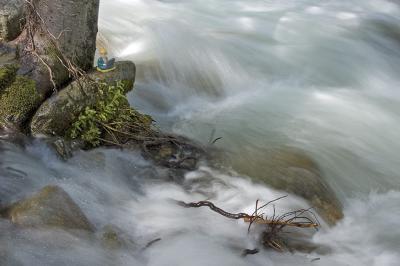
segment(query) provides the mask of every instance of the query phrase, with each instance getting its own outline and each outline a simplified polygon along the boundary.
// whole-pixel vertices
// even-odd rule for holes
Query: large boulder
[[[0,65],[0,92],[7,88],[15,79],[18,66],[13,64],[7,64],[5,65]]]
[[[64,190],[56,186],[47,186],[31,197],[15,203],[1,212],[2,216],[11,220],[14,224],[25,227],[46,228],[50,227],[64,229],[83,230],[93,232],[94,228],[79,207]]]
[[[248,175],[256,181],[264,183],[276,189],[283,190],[299,196],[307,200],[325,220],[329,224],[333,225],[343,217],[342,207],[334,192],[326,182],[318,165],[312,158],[302,151],[291,148],[284,148],[271,151],[267,153],[260,154],[256,160],[254,156],[249,156],[244,153],[239,157],[233,160],[233,166],[235,170],[242,174]],[[250,161],[248,158],[252,158]]]
[[[0,0],[0,42],[10,41],[16,38],[21,33],[24,23],[24,4],[27,2],[24,0]]]
[[[79,115],[86,107],[91,106],[101,99],[102,95],[95,85],[93,86],[88,82],[80,80],[73,82],[56,94],[51,97],[42,104],[34,116],[31,123],[31,131],[34,136],[39,136],[43,135],[48,136],[64,136],[66,132],[71,126],[72,123],[77,119]],[[113,84],[119,81],[122,81],[127,92],[132,89],[135,78],[136,69],[134,63],[127,61],[122,62],[116,62],[116,70],[106,73],[102,73],[94,70],[88,73],[89,78],[97,82],[104,82],[109,84]]]
[[[98,22],[99,0],[74,1],[56,0],[33,0],[34,10],[31,6],[27,6],[27,12],[31,18],[37,16],[32,22],[37,24],[32,30],[33,38],[27,38],[31,35],[27,35],[25,40],[20,40],[20,45],[23,49],[31,47],[33,40],[35,48],[35,53],[26,52],[21,55],[21,68],[19,73],[27,76],[33,79],[37,82],[40,95],[48,95],[54,88],[53,81],[58,88],[70,79],[70,74],[67,67],[71,61],[75,66],[84,70],[92,69],[96,47],[96,37],[98,29],[97,22]],[[50,78],[49,67],[51,70],[53,79]]]

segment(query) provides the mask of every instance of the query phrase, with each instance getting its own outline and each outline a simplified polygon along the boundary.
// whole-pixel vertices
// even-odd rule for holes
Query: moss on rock
[[[109,143],[120,144],[126,142],[133,134],[144,135],[152,132],[151,125],[153,120],[150,116],[141,114],[134,109],[130,107],[129,103],[125,95],[125,91],[129,90],[130,83],[120,81],[113,85],[109,85],[105,83],[97,83],[98,90],[101,96],[97,102],[91,106],[87,106],[84,111],[80,113],[78,117],[73,123],[71,127],[67,132],[67,138],[78,139],[85,141],[88,146],[95,147],[101,144]]]
[[[89,71],[87,74],[88,79],[83,78],[74,81],[45,101],[40,107],[32,119],[30,127],[32,135],[37,136],[64,136],[70,127],[87,108],[95,106],[103,97],[96,84],[103,83],[114,86],[119,81],[123,87],[123,94],[132,90],[135,77],[135,73],[136,69],[134,63],[129,61],[122,61],[115,64],[116,70],[106,73],[102,73],[95,70]]]
[[[10,85],[15,79],[18,68],[16,65],[7,65],[0,67],[0,91],[1,91]]]
[[[27,121],[35,110],[39,105],[41,101],[41,98],[36,89],[36,83],[32,80],[23,76],[16,76],[15,80],[5,90],[0,93],[0,120],[3,120],[11,122],[21,126]]]

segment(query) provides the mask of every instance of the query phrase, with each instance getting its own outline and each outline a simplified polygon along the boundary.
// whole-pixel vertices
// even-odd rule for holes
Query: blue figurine
[[[97,63],[97,70],[101,72],[108,72],[114,70],[115,68],[114,63],[115,65],[115,58],[109,59],[108,60],[107,54],[107,50],[104,48],[100,48],[99,51],[100,56]]]

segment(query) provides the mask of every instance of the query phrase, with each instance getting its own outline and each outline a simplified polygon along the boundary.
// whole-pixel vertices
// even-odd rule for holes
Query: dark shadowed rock
[[[74,152],[84,148],[85,147],[85,143],[83,141],[79,140],[67,140],[63,138],[59,137],[53,137],[55,138],[50,138],[46,141],[51,148],[53,148],[56,153],[59,157],[61,159],[66,161],[67,160],[71,158],[72,158]],[[1,139],[1,134],[0,137]]]
[[[242,160],[243,157],[239,157],[233,161],[233,166],[236,171],[249,176],[256,181],[262,182],[276,189],[283,190],[305,198],[330,225],[334,224],[339,220],[343,218],[342,207],[334,192],[325,181],[318,165],[313,159],[303,152],[296,149],[284,148],[282,149],[274,150],[269,153],[260,155],[256,159],[254,155],[251,156],[241,155],[250,158],[255,158],[252,160]]]
[[[3,211],[2,212],[3,217],[10,219],[15,224],[20,226],[40,228],[53,227],[63,229],[71,229],[93,231],[94,228],[79,207],[64,190],[56,186],[47,186],[31,197],[15,203]]]
[[[25,0],[0,0],[0,42],[5,41],[10,41],[16,38],[20,34],[24,24],[24,6]]]
[[[156,139],[152,141],[145,141],[138,146],[142,151],[143,156],[148,159],[150,159],[158,165],[171,169],[189,171],[196,169],[200,160],[205,159],[207,154],[205,149],[199,144],[182,136],[174,135],[166,135],[159,133]],[[132,141],[123,146],[128,149],[133,149],[137,148]],[[179,174],[176,170],[173,174]]]
[[[86,82],[81,82],[75,81],[45,101],[40,107],[34,116],[31,123],[31,131],[34,136],[38,136],[42,135],[49,136],[64,136],[66,132],[70,127],[73,122],[77,119],[79,115],[86,107],[94,105],[102,96],[96,87]],[[135,64],[129,61],[116,62],[116,70],[106,73],[102,73],[94,70],[88,73],[89,77],[94,80],[100,82],[104,82],[111,84],[122,80],[127,92],[132,89],[135,78]]]
[[[18,56],[18,52],[16,47],[12,45],[4,43],[0,43],[0,66],[7,64],[17,63],[16,62]]]

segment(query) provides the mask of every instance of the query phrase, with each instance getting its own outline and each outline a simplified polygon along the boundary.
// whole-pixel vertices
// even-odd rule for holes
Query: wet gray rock
[[[70,60],[76,66],[84,70],[92,69],[96,47],[96,39],[98,28],[98,24],[99,0],[74,1],[56,0],[36,0],[36,9],[32,14],[39,14],[43,25],[34,33],[35,47],[36,53],[41,57],[40,61],[36,55],[28,54],[21,57],[21,68],[19,74],[27,76],[36,81],[40,94],[47,96],[54,89],[50,77],[48,69],[43,63],[42,60],[51,68],[53,75],[53,79],[58,88],[70,79],[69,73],[65,66],[66,62],[61,63],[59,58]],[[21,41],[20,45],[23,47],[29,44]],[[26,12],[30,12],[28,7]]]
[[[40,228],[55,228],[64,229],[83,230],[93,232],[94,228],[79,207],[64,190],[56,186],[47,186],[31,197],[22,200],[15,203],[0,212],[3,217],[12,220],[10,221],[18,226]]]
[[[36,112],[31,122],[31,131],[33,136],[64,136],[66,132],[70,127],[73,122],[77,119],[79,115],[86,107],[91,106],[101,99],[102,95],[95,86],[90,85],[90,83],[81,80],[79,81],[75,81],[45,101]],[[103,73],[94,70],[88,73],[90,79],[100,82],[105,82],[111,84],[122,80],[127,92],[132,89],[135,78],[136,69],[134,63],[129,61],[116,62],[116,68],[113,72]]]
[[[207,154],[206,150],[199,144],[182,136],[174,135],[169,135],[161,133],[158,133],[157,137],[150,141],[145,141],[138,145],[134,142],[129,142],[124,145],[124,148],[132,150],[141,149],[143,155],[146,159],[150,159],[156,164],[167,168],[174,171],[169,173],[173,176],[179,176],[188,171],[194,170],[197,168],[199,161],[206,158]]]
[[[83,141],[77,140],[67,140],[63,138],[59,137],[54,137],[56,138],[51,138],[47,140],[47,142],[54,150],[59,157],[61,159],[66,161],[67,160],[71,158],[72,158],[74,152],[82,149],[85,147],[85,143]]]
[[[252,178],[256,181],[264,183],[274,188],[292,193],[306,199],[324,219],[328,223],[332,225],[343,218],[342,206],[340,202],[333,191],[324,179],[323,174],[315,161],[310,156],[299,150],[291,148],[284,148],[271,151],[267,154],[263,154],[253,161],[238,159],[232,162],[235,170]],[[248,158],[255,158],[253,156]]]
[[[4,122],[0,122],[0,140],[11,142],[18,145],[23,146],[27,141],[27,136],[22,133],[20,128],[16,127],[16,125],[10,123]]]
[[[17,47],[14,46],[9,44],[4,43],[0,43],[0,66],[7,64],[11,64],[16,63],[16,61],[18,57],[18,52]]]
[[[0,42],[10,41],[18,37],[21,32],[24,25],[24,6],[25,0],[0,0]]]

